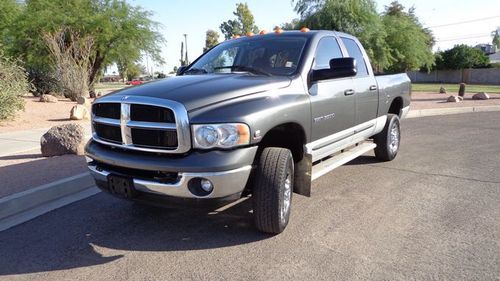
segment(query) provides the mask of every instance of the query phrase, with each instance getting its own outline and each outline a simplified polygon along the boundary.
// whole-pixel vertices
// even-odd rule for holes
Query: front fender
[[[234,99],[211,105],[192,111],[188,112],[189,118],[191,124],[239,122],[249,125],[251,132],[251,144],[258,143],[265,134],[273,128],[279,125],[289,123],[296,123],[302,127],[306,135],[306,141],[309,142],[311,126],[311,116],[309,96],[303,92],[303,87],[289,87],[282,89],[258,93]]]

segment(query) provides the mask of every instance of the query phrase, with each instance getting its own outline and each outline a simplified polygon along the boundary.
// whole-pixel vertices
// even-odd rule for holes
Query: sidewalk
[[[40,129],[35,129],[31,130],[19,131],[8,133],[0,133],[0,157],[12,155],[28,151],[33,150],[39,149],[40,145],[40,140],[41,136],[47,132],[51,128],[44,128]],[[86,136],[90,137],[91,131],[90,124],[84,126]]]

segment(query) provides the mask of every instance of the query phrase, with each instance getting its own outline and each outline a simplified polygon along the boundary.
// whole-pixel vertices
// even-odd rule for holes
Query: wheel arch
[[[258,144],[259,148],[255,158],[254,163],[257,164],[261,156],[263,150],[267,147],[279,147],[288,149],[291,151],[294,161],[295,168],[294,183],[294,192],[306,196],[310,196],[312,161],[312,157],[305,152],[305,145],[307,141],[306,131],[301,125],[295,122],[287,122],[275,126],[266,133]]]
[[[387,113],[390,114],[394,114],[400,117],[401,117],[403,105],[403,98],[401,97],[397,97],[395,98],[394,98],[389,108]]]

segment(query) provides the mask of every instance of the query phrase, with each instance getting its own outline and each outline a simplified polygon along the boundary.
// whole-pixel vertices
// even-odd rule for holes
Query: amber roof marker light
[[[277,34],[281,34],[283,31],[284,30],[279,27],[276,27],[274,30],[275,33]]]
[[[306,27],[303,27],[299,30],[302,32],[309,32],[310,30],[310,29]]]

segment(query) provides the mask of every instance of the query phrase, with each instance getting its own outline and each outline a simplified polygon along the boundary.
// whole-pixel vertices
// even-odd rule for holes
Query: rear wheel
[[[400,125],[399,116],[392,114],[387,115],[388,118],[385,125],[383,131],[378,134],[374,137],[374,142],[378,145],[375,149],[375,155],[378,160],[385,161],[389,161],[393,160],[396,156],[399,150],[400,144]]]
[[[256,177],[252,196],[254,217],[256,228],[263,232],[275,234],[281,233],[288,224],[290,213],[293,188],[294,170],[294,164],[292,155],[289,149],[270,147],[272,148],[265,148],[262,152],[256,173]]]

